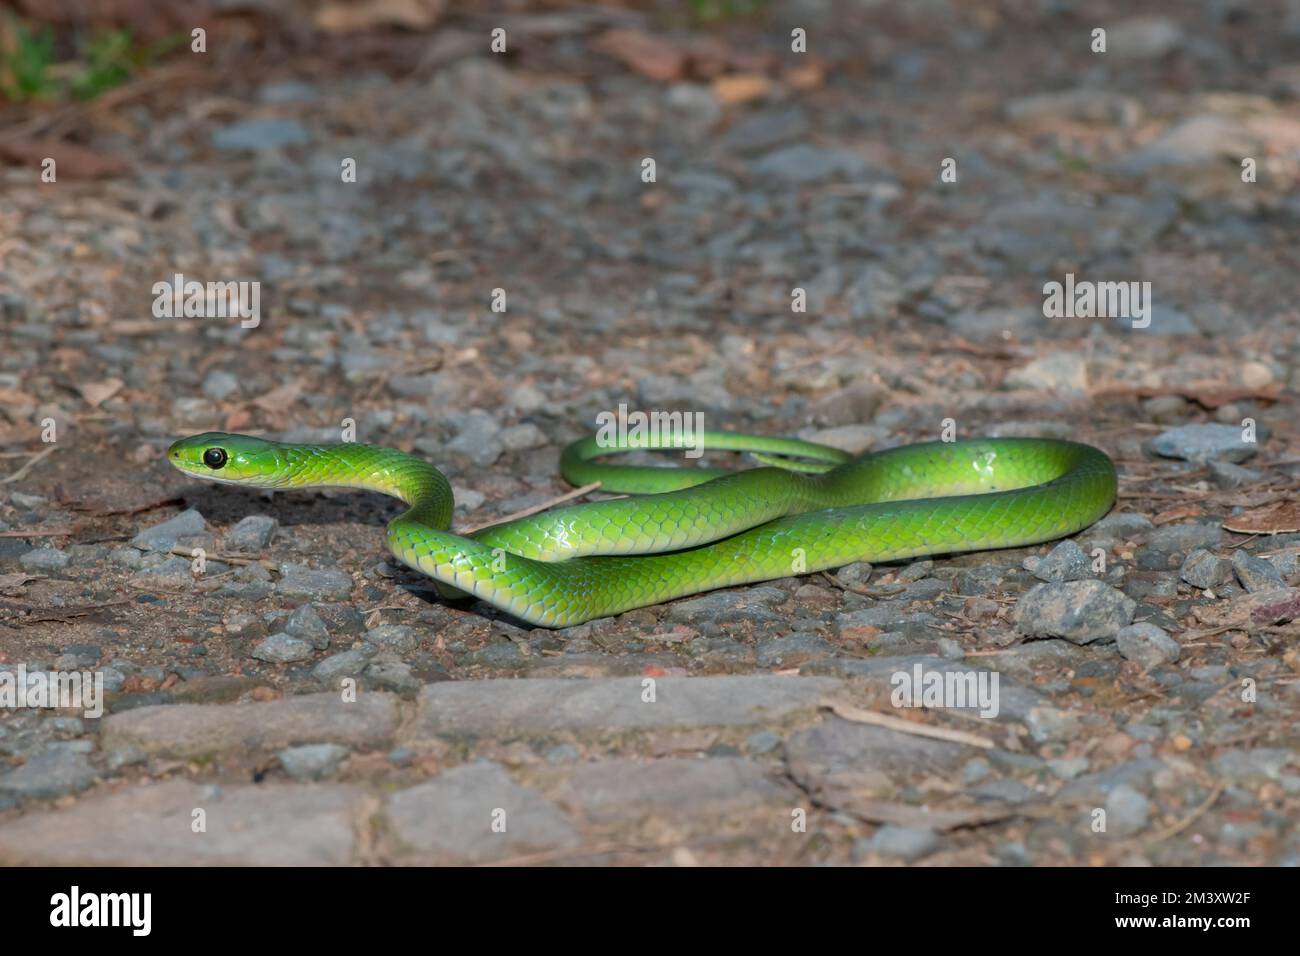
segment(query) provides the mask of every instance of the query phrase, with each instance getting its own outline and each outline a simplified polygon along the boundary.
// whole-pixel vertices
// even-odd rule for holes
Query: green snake
[[[701,592],[867,562],[1036,544],[1076,533],[1107,514],[1115,499],[1118,478],[1111,458],[1091,446],[1059,439],[1007,438],[919,443],[855,457],[837,449],[800,440],[722,432],[699,432],[692,443],[713,450],[749,451],[763,466],[737,471],[708,467],[666,468],[596,462],[600,456],[636,449],[661,450],[685,447],[675,437],[631,437],[605,448],[593,435],[564,449],[561,474],[576,487],[599,483],[601,491],[632,495],[554,509],[460,535],[449,531],[454,503],[449,482],[433,465],[398,450],[357,443],[318,444],[282,443],[242,435],[211,432],[179,440],[167,452],[171,464],[194,477],[264,489],[339,487],[366,489],[398,497],[410,507],[387,525],[387,545],[400,562],[440,582],[442,594],[471,594],[534,626],[563,627]]]

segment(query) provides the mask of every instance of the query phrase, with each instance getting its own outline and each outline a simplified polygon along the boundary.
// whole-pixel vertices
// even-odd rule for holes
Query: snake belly
[[[453,503],[450,484],[437,468],[404,452],[372,445],[279,443],[242,435],[207,433],[180,440],[167,453],[173,465],[196,477],[259,488],[352,487],[392,494],[410,507],[387,525],[388,546],[397,559],[454,592],[469,593],[534,626],[562,627],[714,589],[809,573],[860,561],[885,562],[930,555],[1032,545],[1077,533],[1106,514],[1115,500],[1117,477],[1112,459],[1092,446],[1056,439],[1002,438],[912,444],[856,457],[810,441],[707,431],[695,437],[705,450],[750,451],[764,466],[740,471],[613,464],[593,460],[620,451],[680,448],[676,441],[630,440],[605,448],[589,437],[566,448],[560,470],[572,485],[600,482],[600,491],[632,495],[555,509],[461,535],[450,532]]]

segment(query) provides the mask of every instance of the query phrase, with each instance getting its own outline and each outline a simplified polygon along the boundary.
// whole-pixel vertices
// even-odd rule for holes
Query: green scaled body
[[[787,577],[864,561],[872,562],[1036,544],[1076,533],[1105,515],[1116,499],[1115,466],[1105,454],[1085,444],[1047,439],[1007,438],[910,445],[854,458],[834,448],[793,440],[708,431],[696,436],[706,450],[746,450],[772,465],[744,471],[611,465],[591,461],[598,456],[638,448],[655,449],[675,446],[634,440],[617,447],[599,447],[592,437],[567,447],[560,462],[565,478],[577,486],[600,481],[602,491],[635,495],[562,508],[461,535],[449,531],[453,503],[449,483],[435,467],[400,451],[361,444],[288,444],[217,432],[177,441],[167,453],[174,466],[197,477],[260,488],[353,487],[391,494],[411,506],[387,526],[388,546],[399,560],[450,588],[474,595],[536,626],[561,627],[717,588]]]

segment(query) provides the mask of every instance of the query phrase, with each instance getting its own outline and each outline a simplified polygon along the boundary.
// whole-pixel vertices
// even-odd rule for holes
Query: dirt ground
[[[178,53],[98,100],[0,113],[0,492],[0,671],[98,673],[108,694],[102,718],[75,708],[0,708],[0,862],[59,863],[1297,864],[1300,799],[1300,549],[1296,221],[1300,214],[1300,6],[1280,3],[924,3],[800,1],[705,23],[671,10],[573,7],[450,14],[427,29],[303,41],[212,29],[209,54]],[[266,495],[187,479],[162,454],[177,437],[212,429],[309,442],[354,437],[432,460],[456,489],[456,527],[475,527],[564,495],[558,452],[619,407],[701,413],[709,427],[812,438],[857,452],[952,436],[1072,437],[1110,453],[1121,474],[1116,509],[1071,542],[795,577],[705,594],[560,630],[534,629],[481,603],[447,603],[386,553],[382,527],[402,506],[378,495],[330,490]],[[999,678],[999,712],[891,706],[892,678],[915,668]],[[175,277],[260,283],[259,318],[158,316],[155,287]],[[1052,314],[1046,284],[1138,282],[1145,305],[1102,318]],[[57,159],[57,181],[40,181],[45,156]]]

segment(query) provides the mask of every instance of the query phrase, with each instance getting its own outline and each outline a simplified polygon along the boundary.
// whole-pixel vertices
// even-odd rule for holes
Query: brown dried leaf
[[[1292,500],[1284,500],[1274,504],[1240,513],[1224,520],[1221,526],[1230,531],[1249,534],[1276,534],[1300,531],[1300,502]]]
[[[685,75],[688,61],[688,53],[659,38],[635,29],[616,28],[605,31],[594,42],[595,48],[611,56],[642,75],[659,82],[671,82],[679,80]]]
[[[254,400],[253,404],[267,412],[273,413],[285,411],[295,402],[301,393],[301,387],[296,383],[288,383],[273,389]]]
[[[1177,521],[1200,516],[1204,513],[1202,508],[1196,505],[1186,505],[1159,513],[1151,519],[1153,524],[1161,525]]]
[[[349,34],[387,27],[399,27],[417,31],[426,30],[439,20],[445,10],[445,0],[330,0],[316,13],[315,24],[324,31],[335,34]]]
[[[0,157],[21,165],[30,165],[38,170],[46,158],[54,159],[56,176],[76,179],[88,179],[103,178],[119,175],[127,171],[128,167],[122,160],[95,150],[57,140],[47,139],[12,139],[0,141]]]
[[[764,75],[753,73],[742,73],[716,77],[712,83],[712,92],[719,101],[728,105],[737,105],[761,98],[769,92],[771,85],[769,80]]]
[[[87,404],[94,409],[120,391],[124,384],[120,379],[111,378],[100,382],[83,383],[76,387]]]
[[[1135,387],[1126,385],[1104,386],[1093,389],[1091,393],[1094,397],[1130,396],[1144,399],[1169,395],[1176,395],[1195,402],[1208,410],[1214,410],[1226,404],[1247,399],[1274,402],[1285,400],[1280,385],[1272,385],[1256,388],[1233,387],[1211,383],[1192,383],[1185,386],[1161,387]]]

